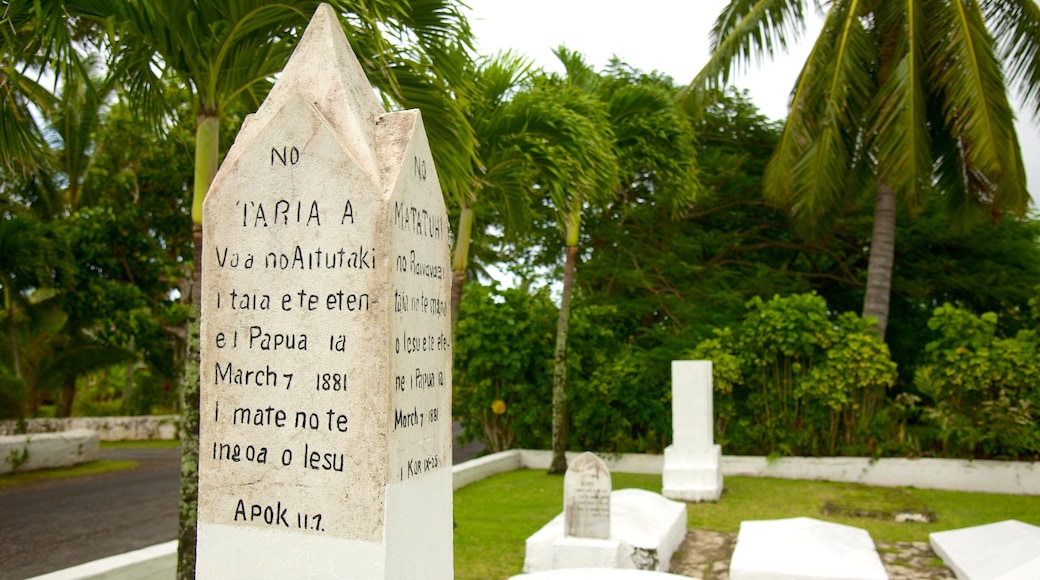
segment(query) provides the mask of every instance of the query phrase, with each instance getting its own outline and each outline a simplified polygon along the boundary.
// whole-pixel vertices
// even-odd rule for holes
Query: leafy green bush
[[[884,401],[886,389],[896,384],[896,365],[891,361],[887,346],[867,328],[869,322],[852,313],[831,316],[823,299],[812,292],[764,301],[756,296],[746,304],[748,312],[738,328],[716,330],[715,337],[701,342],[690,354],[691,358],[713,360],[716,396],[715,411],[717,437],[729,452],[792,455],[879,454],[891,422],[879,409]]]
[[[915,386],[932,400],[926,415],[938,430],[943,454],[968,457],[1038,459],[1040,454],[1040,340],[1036,330],[1022,330],[1010,339],[997,337],[998,316],[990,312],[977,316],[964,309],[945,304],[935,310],[927,326],[939,335],[925,346],[926,362],[915,373]]]
[[[531,294],[519,289],[501,289],[496,285],[484,286],[470,283],[465,288],[454,348],[453,413],[464,428],[463,438],[469,440],[480,439],[490,451],[495,452],[513,447],[548,448],[551,434],[551,389],[556,309],[545,291]]]
[[[552,369],[558,311],[545,289],[531,294],[525,290],[468,284],[463,298],[454,351],[454,416],[463,423],[463,440],[481,440],[491,452],[513,447],[547,449],[551,443]],[[615,307],[583,303],[579,295],[572,308],[568,346],[568,449],[607,452],[662,452],[671,434],[670,385],[659,381],[648,381],[654,361],[617,330],[623,326]]]

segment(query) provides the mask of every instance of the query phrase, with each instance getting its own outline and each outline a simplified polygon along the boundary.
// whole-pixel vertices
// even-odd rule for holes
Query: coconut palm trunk
[[[866,317],[872,317],[878,322],[873,328],[884,341],[888,321],[895,253],[896,204],[894,191],[883,181],[879,181],[877,187],[872,236],[868,261],[867,284],[862,315]]]

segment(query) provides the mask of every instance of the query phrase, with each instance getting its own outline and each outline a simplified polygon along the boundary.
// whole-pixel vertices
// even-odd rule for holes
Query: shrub
[[[875,334],[867,330],[868,322],[852,312],[831,317],[824,300],[812,292],[764,301],[756,296],[746,304],[748,311],[738,328],[717,330],[714,338],[703,341],[691,352],[691,358],[713,360],[716,397],[715,409],[717,437],[730,453],[754,453],[792,455],[877,454],[890,426],[879,410],[886,392],[896,381],[896,365],[890,359],[888,348]]]
[[[1020,331],[1012,338],[998,338],[996,313],[987,313],[977,316],[964,309],[945,304],[935,310],[927,326],[938,334],[925,348],[925,362],[915,374],[915,386],[932,401],[925,414],[938,430],[943,454],[982,458],[1040,459],[1040,412],[1040,340],[1035,330]]]

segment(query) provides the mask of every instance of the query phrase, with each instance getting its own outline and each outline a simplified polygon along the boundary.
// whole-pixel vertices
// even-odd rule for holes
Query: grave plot
[[[685,538],[687,517],[685,504],[669,500],[656,493],[637,489],[611,490],[610,473],[603,461],[593,453],[583,453],[569,464],[564,483],[564,511],[527,539],[524,566],[525,572],[583,568],[667,571],[673,554]]]
[[[930,542],[934,551],[961,580],[1023,580],[1040,578],[1040,527],[1015,520],[1008,520],[1002,522],[930,534]]]
[[[886,580],[888,576],[869,533],[859,528],[802,517],[786,519],[742,522],[729,569],[731,580],[790,580],[799,579]]]

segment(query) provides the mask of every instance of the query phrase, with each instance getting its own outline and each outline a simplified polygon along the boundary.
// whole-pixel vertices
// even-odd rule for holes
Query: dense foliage
[[[1040,224],[1034,217],[951,221],[941,189],[898,215],[891,309],[884,343],[865,331],[870,322],[856,315],[865,296],[874,201],[860,196],[831,208],[828,230],[807,237],[793,227],[792,206],[763,197],[763,179],[784,127],[763,117],[744,95],[732,91],[710,94],[698,109],[683,110],[673,80],[616,62],[596,72],[575,52],[559,49],[567,75],[550,75],[509,54],[478,67],[466,58],[451,62],[469,43],[452,10],[442,54],[402,54],[374,36],[364,64],[387,74],[376,80],[387,99],[424,108],[456,233],[456,288],[462,294],[455,344],[454,416],[464,424],[464,438],[482,440],[489,449],[551,446],[553,372],[566,381],[565,445],[570,449],[659,452],[671,441],[670,360],[692,357],[712,358],[716,372],[716,432],[727,453],[796,454],[913,454],[1034,459],[1040,456],[1038,423]],[[14,3],[1,41],[26,48],[0,58],[0,74],[20,82],[0,112],[5,127],[33,109],[31,125],[5,131],[0,161],[0,325],[0,416],[172,410],[185,365],[187,306],[193,262],[190,212],[198,111],[190,104],[196,96],[155,76],[146,95],[163,105],[158,125],[140,114],[142,95],[122,78],[106,78],[92,56],[108,38],[84,16],[41,32],[50,4]],[[220,107],[220,143],[225,143],[269,84],[266,76],[244,106],[233,98]],[[564,349],[554,349],[563,296],[572,297]],[[61,72],[52,89],[23,81],[49,67]],[[485,283],[491,268],[507,272],[517,288]],[[554,281],[574,280],[564,293]]]

